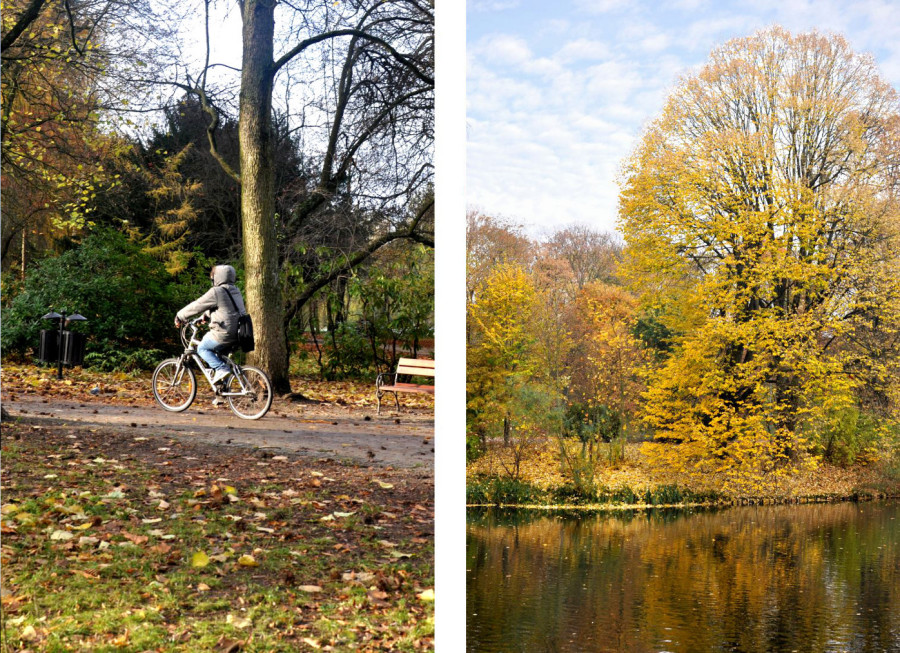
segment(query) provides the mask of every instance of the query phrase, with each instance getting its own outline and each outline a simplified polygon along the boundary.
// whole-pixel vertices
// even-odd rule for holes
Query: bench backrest
[[[435,364],[434,360],[400,358],[398,364],[396,372],[398,374],[432,377],[435,377]]]

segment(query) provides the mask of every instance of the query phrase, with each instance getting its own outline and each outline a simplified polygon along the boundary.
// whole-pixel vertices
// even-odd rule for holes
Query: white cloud
[[[665,34],[658,33],[646,37],[638,43],[640,49],[649,54],[654,54],[664,50],[671,44],[671,37]]]
[[[491,13],[516,8],[521,4],[519,0],[467,0],[467,13],[471,14],[476,13]]]
[[[528,61],[532,55],[526,41],[522,38],[504,34],[499,34],[486,37],[479,45],[475,51],[485,57],[491,64],[512,65],[521,64]]]
[[[664,3],[664,6],[686,11],[696,11],[702,8],[705,8],[711,6],[709,0],[670,0]]]
[[[581,38],[570,42],[565,43],[556,55],[556,59],[562,62],[569,63],[580,61],[585,61],[599,60],[607,58],[611,55],[610,47],[606,42]]]
[[[577,10],[590,15],[600,15],[612,12],[618,12],[630,9],[636,6],[637,3],[632,0],[577,0],[575,4]]]

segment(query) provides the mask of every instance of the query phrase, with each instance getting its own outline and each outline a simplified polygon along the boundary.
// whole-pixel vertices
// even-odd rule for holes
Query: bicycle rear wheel
[[[246,388],[246,392],[242,389],[240,381],[233,375],[227,379],[226,394],[235,393],[235,396],[227,396],[228,402],[231,409],[239,418],[254,420],[263,417],[270,409],[273,399],[272,386],[266,374],[261,370],[254,367],[246,366],[241,368]]]
[[[181,412],[187,409],[195,398],[197,391],[197,382],[193,371],[185,365],[180,365],[180,359],[167,359],[159,364],[153,374],[152,381],[153,396],[165,410],[173,412]]]

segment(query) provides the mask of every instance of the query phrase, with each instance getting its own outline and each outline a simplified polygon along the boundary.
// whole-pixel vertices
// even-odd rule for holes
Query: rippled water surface
[[[469,651],[554,651],[701,652],[707,651],[778,652],[900,652],[900,502],[735,508],[719,511],[662,511],[619,514],[558,514],[470,510],[467,522],[467,647]]]

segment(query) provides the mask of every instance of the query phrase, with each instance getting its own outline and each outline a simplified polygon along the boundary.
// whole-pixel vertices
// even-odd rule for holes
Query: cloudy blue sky
[[[660,113],[665,98],[680,77],[702,66],[714,46],[776,23],[796,33],[815,29],[843,34],[856,51],[873,54],[885,80],[900,89],[900,0],[637,0],[577,0],[560,4],[537,0],[467,0],[467,156],[466,195],[469,206],[524,223],[536,235],[562,225],[579,222],[611,231],[615,226],[617,199],[616,177],[622,160],[634,149],[644,124]]]

